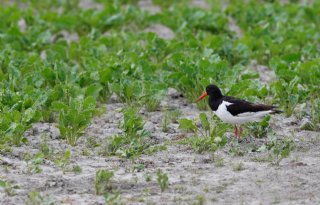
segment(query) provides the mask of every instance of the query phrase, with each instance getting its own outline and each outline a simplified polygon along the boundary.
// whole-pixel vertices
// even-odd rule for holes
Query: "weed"
[[[316,131],[320,130],[320,99],[318,98],[319,99],[315,99],[312,104],[311,113],[311,118],[313,130]]]
[[[243,162],[238,162],[240,163],[236,163],[232,165],[233,169],[233,171],[240,171],[244,170],[244,166]]]
[[[299,83],[299,78],[297,77],[288,82],[284,81],[285,80],[280,80],[272,84],[271,86],[275,94],[277,101],[284,110],[286,116],[290,116],[292,115],[295,108],[298,104],[298,103],[302,101],[306,95],[306,92]]]
[[[111,193],[108,192],[104,194],[105,202],[108,205],[123,205],[126,204],[122,202],[121,195],[119,192]]]
[[[241,147],[237,141],[232,141],[230,144],[230,150],[229,148],[228,153],[232,156],[244,156],[245,152]]]
[[[223,167],[225,165],[224,160],[224,158],[223,157],[215,156],[214,159],[214,163],[216,167]]]
[[[40,205],[38,204],[47,205],[52,205],[56,204],[56,200],[52,199],[50,196],[46,195],[43,194],[36,191],[32,191],[28,193],[28,197],[26,203],[28,205]]]
[[[71,156],[71,152],[70,150],[66,150],[65,152],[58,155],[57,156],[54,162],[55,162],[55,164],[61,168],[62,168],[63,171],[66,171],[67,169],[67,167],[70,163]]]
[[[146,174],[145,179],[146,182],[151,182],[152,180],[152,176],[148,174]]]
[[[176,123],[178,119],[181,115],[181,111],[179,110],[173,110],[171,111],[166,109],[165,111],[164,109],[163,119],[162,117],[161,126],[163,132],[168,132],[169,130],[169,124],[172,123]]]
[[[219,147],[223,147],[226,143],[226,138],[224,137],[224,133],[227,127],[223,126],[218,127],[218,125],[212,126],[211,125],[206,115],[207,114],[201,113],[199,117],[201,123],[201,127],[200,128],[197,126],[195,121],[187,119],[180,119],[179,122],[179,128],[183,130],[196,133],[196,135],[190,138],[185,139],[182,143],[186,144],[190,144],[193,149],[199,153],[201,153],[205,151],[212,151],[212,152],[216,151]],[[197,134],[201,135],[201,137],[198,137]]]
[[[114,173],[110,171],[106,170],[98,170],[96,173],[95,184],[95,188],[97,196],[98,195],[103,195],[112,191],[112,189],[111,180],[114,175]]]
[[[17,189],[20,187],[17,185],[12,185],[12,183],[8,181],[2,180],[0,178],[0,190],[2,190],[9,196],[14,196],[16,194],[15,189]]]
[[[107,142],[107,146],[102,148],[101,154],[118,155],[129,158],[135,158],[139,156],[143,153],[150,154],[157,151],[166,149],[166,146],[154,146],[149,142],[145,139],[151,135],[147,130],[144,129],[144,122],[141,116],[139,116],[136,109],[131,108],[123,109],[124,116],[124,120],[121,126],[123,133],[122,135],[116,135],[111,137]]]
[[[41,173],[42,171],[40,165],[43,164],[43,163],[45,156],[42,152],[39,152],[34,155],[29,155],[28,153],[25,157],[25,159],[27,163],[28,172],[31,173]]]
[[[80,174],[82,171],[81,167],[79,165],[75,165],[74,167],[73,165],[72,171],[76,174]]]
[[[196,197],[196,201],[192,204],[197,205],[204,205],[206,200],[204,195],[197,195]]]
[[[247,127],[249,129],[249,133],[256,137],[257,138],[261,138],[266,137],[269,129],[269,122],[271,117],[270,116],[266,116],[261,122],[257,122],[249,124]]]
[[[169,179],[167,174],[163,172],[159,169],[158,168],[156,175],[157,173],[157,181],[160,187],[161,191],[162,192],[163,192],[168,188],[169,184]]]
[[[53,153],[51,152],[53,152],[50,148],[48,144],[48,140],[47,136],[43,136],[42,141],[40,145],[40,152],[43,153],[43,154],[46,159],[50,159],[51,158]]]
[[[93,137],[89,137],[86,139],[86,143],[87,147],[91,148],[95,148],[100,146],[100,144],[97,140],[97,137],[91,136]]]
[[[271,135],[265,145],[266,149],[270,151],[271,152],[272,162],[275,165],[279,165],[282,160],[283,159],[289,156],[291,152],[292,151],[296,148],[295,144],[293,140],[289,138],[278,139],[275,135]]]

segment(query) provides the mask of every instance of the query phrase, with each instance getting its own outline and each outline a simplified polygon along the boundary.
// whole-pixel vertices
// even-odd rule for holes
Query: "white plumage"
[[[264,117],[272,112],[272,110],[263,111],[255,112],[247,112],[239,114],[235,116],[234,116],[227,110],[227,106],[232,104],[234,104],[226,101],[222,101],[222,103],[221,103],[216,111],[213,111],[223,122],[232,124],[239,125],[248,122],[257,122],[261,121]]]

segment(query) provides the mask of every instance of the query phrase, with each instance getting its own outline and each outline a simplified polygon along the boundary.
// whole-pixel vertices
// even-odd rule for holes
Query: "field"
[[[203,204],[320,204],[320,1],[294,0],[218,0],[181,0],[177,1],[147,0],[20,0],[0,0],[0,195],[0,204]],[[206,101],[194,102],[211,82],[218,85],[226,95],[234,96],[254,102],[277,105],[284,113],[265,118],[261,123],[249,123],[244,126],[244,136],[241,140],[234,139],[232,126],[221,122],[210,110]]]

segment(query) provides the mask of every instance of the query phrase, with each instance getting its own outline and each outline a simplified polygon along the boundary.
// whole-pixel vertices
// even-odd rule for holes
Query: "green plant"
[[[313,130],[317,131],[320,130],[320,99],[318,98],[319,99],[315,99],[312,104],[311,111],[311,118]]]
[[[40,205],[38,204],[47,205],[52,205],[56,204],[56,200],[47,195],[45,195],[36,191],[32,191],[28,193],[28,197],[26,201],[26,204],[29,205]]]
[[[114,173],[110,171],[106,170],[99,170],[96,172],[95,183],[95,190],[97,195],[103,195],[110,192],[112,189],[111,180],[114,175]]]
[[[105,202],[108,205],[122,205],[126,204],[122,202],[121,196],[122,195],[118,192],[114,193],[106,193],[104,194]]]
[[[79,98],[74,99],[72,98],[68,104],[61,102],[54,102],[53,105],[54,109],[59,113],[59,128],[61,136],[67,140],[68,144],[75,146],[79,138],[83,133],[83,132],[89,124],[93,116],[96,111],[95,106],[96,108],[96,100],[92,97],[86,97],[85,99]]]
[[[284,110],[286,116],[291,116],[294,110],[298,103],[305,99],[306,93],[305,89],[303,89],[302,85],[299,84],[300,78],[296,77],[289,82],[287,82],[283,80],[282,79],[272,84],[271,87],[272,88],[274,93],[275,93],[275,98],[280,105]]]
[[[12,185],[12,183],[8,181],[2,180],[0,180],[0,190],[4,191],[8,196],[14,196],[16,194],[15,189],[17,189],[20,187],[17,185]]]
[[[65,152],[58,155],[57,156],[54,162],[55,162],[55,164],[63,169],[63,171],[66,171],[67,167],[70,163],[71,156],[71,152],[70,150],[66,150]]]
[[[271,118],[270,116],[266,116],[261,122],[257,122],[251,123],[247,126],[248,129],[250,134],[251,134],[257,138],[261,138],[266,137],[269,129],[269,122]]]
[[[157,181],[160,187],[161,191],[162,192],[163,192],[168,188],[169,184],[169,179],[167,174],[163,172],[159,169],[158,168],[156,175],[157,173]]]
[[[199,153],[201,153],[205,151],[212,151],[212,152],[216,151],[219,147],[223,147],[226,143],[226,139],[224,135],[225,129],[226,131],[226,127],[225,125],[217,126],[219,125],[212,126],[205,113],[200,113],[199,115],[199,119],[201,123],[200,127],[197,126],[195,121],[187,119],[184,118],[179,120],[179,128],[186,131],[190,131],[196,133],[194,134],[197,134],[190,138],[185,139],[185,140],[181,142],[185,144],[190,144],[193,149]]]
[[[79,165],[75,165],[74,167],[73,165],[72,171],[76,174],[80,174],[82,171],[81,167]]]
[[[197,195],[196,197],[196,201],[192,204],[195,205],[204,205],[206,201],[206,200],[204,195]]]
[[[291,152],[292,151],[296,148],[295,144],[293,140],[289,138],[284,138],[280,139],[275,136],[276,135],[272,135],[268,137],[268,141],[266,143],[260,150],[265,148],[271,152],[272,162],[273,164],[278,165],[279,165],[282,160],[283,159],[289,156]]]
[[[240,163],[236,163],[232,165],[233,169],[233,171],[240,171],[244,170],[244,166],[243,162],[238,162]]]
[[[31,173],[41,173],[42,171],[40,165],[43,164],[43,163],[45,156],[42,152],[39,152],[34,155],[30,155],[28,154],[24,157],[27,163],[28,172]]]
[[[112,136],[111,138],[107,140],[107,146],[103,148],[101,153],[104,153],[114,155],[118,155],[129,158],[134,158],[139,156],[143,153],[151,153],[159,150],[163,150],[163,146],[154,146],[145,139],[151,135],[148,131],[144,129],[144,122],[142,118],[138,113],[136,109],[132,108],[128,108],[123,110],[124,117],[123,122],[120,126],[122,128],[123,134],[119,135]]]
[[[173,111],[165,109],[164,112],[161,123],[161,127],[163,132],[167,132],[169,129],[169,125],[170,123],[174,123],[178,122],[178,118],[181,116],[181,111],[179,110],[171,110]]]

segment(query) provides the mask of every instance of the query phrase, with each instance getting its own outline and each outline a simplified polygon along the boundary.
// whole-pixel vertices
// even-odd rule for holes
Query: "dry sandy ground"
[[[141,111],[146,122],[145,128],[152,133],[152,141],[166,146],[167,150],[158,152],[152,155],[143,155],[135,161],[117,157],[107,157],[99,155],[102,146],[98,147],[90,147],[90,139],[94,139],[103,145],[109,137],[121,133],[119,126],[122,116],[118,108],[122,108],[124,104],[116,103],[106,105],[107,110],[102,116],[95,118],[76,147],[71,147],[59,138],[59,132],[55,125],[46,123],[37,123],[25,134],[30,143],[21,147],[12,147],[13,151],[9,154],[0,156],[0,179],[4,179],[19,187],[13,190],[14,194],[10,196],[4,192],[0,192],[0,204],[22,204],[29,203],[27,195],[32,191],[40,192],[43,197],[43,202],[53,201],[59,204],[105,204],[104,197],[95,195],[95,174],[98,169],[106,169],[114,171],[115,175],[112,181],[113,187],[121,193],[122,201],[128,204],[199,204],[201,197],[208,204],[320,204],[320,133],[300,130],[302,121],[294,117],[275,116],[272,120],[271,126],[279,138],[284,136],[294,138],[297,148],[290,156],[282,161],[279,166],[272,165],[266,160],[267,152],[252,152],[248,151],[252,145],[260,146],[264,140],[251,139],[251,143],[244,141],[237,147],[245,152],[244,156],[232,156],[229,151],[235,146],[230,136],[228,145],[213,156],[212,153],[198,154],[187,146],[178,144],[179,138],[186,136],[178,128],[178,123],[171,123],[169,132],[162,132],[161,123],[163,116],[162,108],[177,109],[183,113],[181,117],[198,118],[199,111],[194,104],[189,103],[171,88],[169,94],[161,103],[160,111],[148,113]],[[67,150],[71,150],[71,159],[64,169],[56,165],[53,160],[47,160],[39,166],[43,171],[35,174],[33,168],[25,159],[27,155],[38,153],[46,138],[54,159]],[[169,187],[165,192],[161,192],[156,180],[156,171],[158,167],[169,175]],[[253,69],[262,74],[268,72],[267,78],[261,75],[262,82],[270,82],[275,77],[267,68],[253,63]],[[172,30],[165,32],[162,25],[154,25],[149,30],[157,33],[164,38],[173,38]],[[159,12],[160,8],[153,6],[148,0],[139,4],[154,12]],[[239,36],[243,35],[234,20],[230,18],[230,26]],[[69,170],[76,165],[81,166],[82,172],[77,174]],[[137,163],[144,164],[145,168],[138,172],[134,167]],[[194,6],[206,7],[204,1],[196,0]],[[96,6],[88,1],[83,1],[83,5]],[[146,182],[146,176],[150,176],[152,181]]]
[[[103,143],[108,137],[121,132],[117,127],[122,118],[121,113],[117,110],[124,105],[117,103],[106,105],[107,109],[106,113],[96,118],[81,139],[78,146],[72,148],[59,138],[58,130],[52,125],[38,123],[26,135],[30,143],[21,147],[13,147],[13,153],[1,157],[0,176],[19,186],[18,190],[14,188],[15,195],[9,196],[4,193],[0,193],[0,204],[24,204],[27,200],[27,194],[31,191],[41,192],[47,200],[51,199],[62,204],[104,204],[104,199],[100,196],[96,196],[94,182],[96,170],[107,169],[115,172],[115,176],[112,182],[114,187],[120,191],[123,201],[127,204],[194,204],[200,196],[204,197],[207,204],[320,204],[320,170],[319,157],[320,133],[299,130],[300,123],[294,118],[275,117],[272,121],[272,127],[279,137],[284,136],[292,136],[295,140],[298,149],[292,153],[289,158],[283,160],[279,166],[271,165],[270,162],[265,161],[266,153],[245,151],[253,144],[243,140],[239,148],[246,152],[243,156],[231,156],[229,151],[233,145],[231,141],[226,147],[215,154],[215,159],[210,153],[198,154],[188,147],[177,143],[177,138],[182,137],[177,123],[172,123],[167,134],[161,131],[162,112],[142,113],[146,122],[146,127],[152,134],[152,139],[159,144],[167,145],[167,150],[158,152],[153,155],[144,155],[134,163],[140,163],[145,165],[145,169],[139,172],[134,169],[134,164],[131,160],[115,157],[105,157],[98,154],[101,147],[93,148],[88,145],[87,139],[93,137],[99,142]],[[24,158],[27,153],[31,154],[39,151],[39,147],[45,136],[49,138],[47,142],[55,157],[70,148],[72,155],[70,164],[65,168],[65,172],[51,160],[47,160],[40,166],[43,171],[39,173],[32,173]],[[181,117],[196,118],[199,112],[193,104],[188,103],[172,90],[162,103],[162,107],[168,107],[172,109],[179,109],[182,113]],[[156,171],[159,168],[168,174],[170,184],[168,190],[162,193],[156,181]],[[78,164],[83,171],[79,174],[72,173],[69,168]],[[236,168],[241,162],[243,167],[239,172]],[[145,179],[147,175],[151,176],[151,181],[147,183]],[[217,162],[223,158],[224,160],[223,167]],[[259,140],[253,140],[254,143],[259,144]]]

